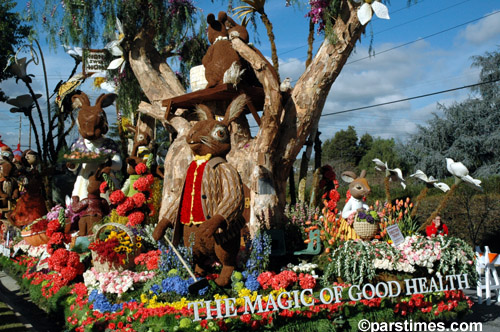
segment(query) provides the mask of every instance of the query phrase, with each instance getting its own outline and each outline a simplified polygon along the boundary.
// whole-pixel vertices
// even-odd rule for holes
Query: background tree
[[[353,126],[349,126],[346,130],[341,130],[335,133],[334,137],[325,141],[322,148],[324,160],[328,163],[342,163],[347,165],[356,166],[358,155],[358,137],[355,129]]]
[[[417,133],[411,137],[408,143],[403,145],[400,153],[407,164],[415,165],[415,169],[421,169],[426,173],[442,178],[450,175],[446,173],[445,161],[446,157],[463,162],[476,177],[500,174],[500,151],[498,147],[500,143],[500,93],[500,53],[496,51],[475,57],[473,65],[481,68],[480,81],[481,85],[472,90],[477,94],[459,103],[456,102],[449,106],[438,104],[437,108],[443,112],[443,116],[434,115],[434,119],[428,122],[428,126],[420,126]]]
[[[406,173],[406,169],[403,166],[396,149],[396,144],[394,139],[371,138],[373,141],[370,148],[366,152],[360,161],[358,167],[361,169],[366,169],[368,174],[372,174],[375,173],[375,165],[373,159],[377,158],[388,163],[389,168],[398,168],[402,169],[403,173]]]
[[[14,75],[9,72],[4,71],[11,56],[15,55],[16,49],[29,34],[30,30],[29,26],[21,24],[21,20],[18,14],[11,11],[16,5],[16,3],[10,0],[0,0],[0,82]],[[5,102],[8,98],[0,88],[0,101]]]

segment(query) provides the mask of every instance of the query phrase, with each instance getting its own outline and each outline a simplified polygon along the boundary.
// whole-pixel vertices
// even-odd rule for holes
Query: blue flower
[[[250,274],[245,282],[245,287],[252,291],[255,291],[259,289],[260,285],[261,284],[257,281],[257,277],[255,272],[254,274]]]

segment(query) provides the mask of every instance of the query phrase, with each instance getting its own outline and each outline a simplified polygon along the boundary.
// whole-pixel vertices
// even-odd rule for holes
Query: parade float
[[[114,102],[114,94],[101,95],[94,103],[80,90],[66,96],[77,112],[79,139],[56,160],[64,169],[77,175],[67,200],[60,204],[37,204],[35,209],[28,205],[41,200],[26,197],[47,197],[38,181],[48,179],[44,169],[29,167],[28,155],[20,172],[26,180],[19,199],[10,154],[2,154],[2,229],[2,269],[14,276],[36,304],[65,323],[66,330],[85,331],[318,331],[357,330],[362,318],[374,322],[432,321],[445,322],[456,320],[469,312],[472,303],[463,290],[475,286],[477,279],[472,248],[462,240],[445,234],[434,221],[459,183],[470,180],[466,174],[451,173],[458,179],[451,189],[426,178],[429,184],[448,193],[427,222],[416,222],[416,205],[407,198],[391,199],[390,182],[405,183],[401,172],[376,159],[373,164],[385,175],[386,201],[370,202],[370,186],[363,172],[344,171],[340,176],[350,187],[346,198],[339,195],[337,174],[327,165],[314,174],[321,178],[314,189],[322,207],[299,203],[285,208],[286,179],[296,157],[317,121],[329,88],[337,74],[333,68],[347,59],[372,12],[384,17],[380,2],[359,3],[341,0],[340,14],[329,29],[341,29],[334,44],[327,40],[294,88],[280,86],[279,76],[271,63],[253,46],[248,44],[248,31],[223,12],[207,15],[209,46],[192,80],[192,92],[185,93],[175,84],[165,88],[163,78],[137,73],[137,79],[151,103],[141,102],[129,154],[120,150],[119,144],[106,137],[109,126],[104,108]],[[154,130],[147,117],[162,121],[177,134],[170,146],[163,165],[159,165],[152,145]],[[154,52],[147,47],[147,35],[139,35],[133,41],[130,63],[133,70],[151,71],[142,51]],[[259,133],[252,138],[244,114],[250,114],[259,125]],[[123,24],[117,19],[118,38],[110,49],[122,43]],[[113,60],[108,68],[115,69],[124,64],[123,57]],[[432,222],[436,232],[427,236],[423,231]],[[328,87],[313,93],[311,85]],[[162,67],[167,78],[172,71]]]

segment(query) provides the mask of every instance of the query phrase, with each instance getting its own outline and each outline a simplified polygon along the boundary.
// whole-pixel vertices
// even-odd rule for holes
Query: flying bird
[[[450,188],[446,183],[440,182],[436,182],[439,181],[432,176],[428,177],[423,171],[419,170],[418,169],[415,173],[410,175],[410,177],[413,177],[425,182],[426,186],[430,188],[434,187],[439,189],[443,191],[443,192],[447,192]]]
[[[385,172],[385,176],[389,178],[390,181],[395,182],[399,182],[402,186],[404,190],[406,187],[405,181],[403,177],[402,172],[399,168],[396,168],[392,169],[388,168],[387,162],[383,163],[380,159],[376,158],[372,160],[376,164],[375,169],[382,172]]]
[[[482,190],[481,184],[481,180],[475,179],[470,176],[467,168],[464,164],[460,162],[456,162],[450,158],[446,158],[447,169],[455,178],[456,185],[462,181],[474,187],[474,188]]]

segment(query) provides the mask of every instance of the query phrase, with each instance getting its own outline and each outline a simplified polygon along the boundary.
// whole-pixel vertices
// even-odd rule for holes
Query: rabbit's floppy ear
[[[222,122],[226,125],[228,125],[233,121],[238,118],[243,111],[247,103],[248,99],[247,95],[243,93],[244,94],[241,94],[233,100],[226,110],[225,116]]]
[[[197,106],[196,104],[195,112],[197,115],[199,120],[201,121],[205,120],[214,119],[214,115],[211,109],[207,106],[203,104],[198,104]]]
[[[72,105],[73,109],[81,108],[83,106],[90,106],[90,102],[88,96],[83,92],[79,93],[81,94],[76,94],[72,96],[71,101],[72,99]]]
[[[341,176],[342,180],[348,183],[350,183],[356,179],[357,177],[357,176],[354,172],[350,171],[346,171],[341,174]]]
[[[99,107],[104,108],[111,105],[114,101],[115,100],[117,95],[112,93],[110,94],[101,94],[96,101],[96,106],[101,106]]]
[[[218,14],[218,21],[222,23],[223,24],[224,24],[228,17],[228,16],[225,11],[220,11]]]

